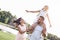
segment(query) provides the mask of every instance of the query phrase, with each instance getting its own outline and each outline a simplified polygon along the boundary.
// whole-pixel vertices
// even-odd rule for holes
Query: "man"
[[[46,38],[46,25],[44,23],[44,17],[42,16],[40,16],[36,23],[34,23],[31,27],[30,29],[29,27],[29,31],[33,30],[32,31],[34,32],[32,32],[30,40],[43,40],[44,38],[45,36]]]

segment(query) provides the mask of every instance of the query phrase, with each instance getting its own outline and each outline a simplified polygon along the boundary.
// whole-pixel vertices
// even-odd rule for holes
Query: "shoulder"
[[[18,25],[18,28],[21,28],[21,25]]]

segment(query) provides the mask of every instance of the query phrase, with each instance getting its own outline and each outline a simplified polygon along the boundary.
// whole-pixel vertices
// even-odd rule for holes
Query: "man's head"
[[[44,21],[44,17],[42,16],[40,16],[38,20],[38,23],[42,23]]]

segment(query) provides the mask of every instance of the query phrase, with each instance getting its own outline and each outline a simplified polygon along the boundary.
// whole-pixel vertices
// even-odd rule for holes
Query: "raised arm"
[[[31,11],[25,10],[26,12],[37,13],[41,11],[39,10],[35,11]]]
[[[52,26],[48,15],[47,13],[46,16],[49,22],[51,28],[51,26]]]
[[[19,33],[21,33],[22,34],[26,32],[27,31],[22,31],[20,27],[18,26],[17,26]]]

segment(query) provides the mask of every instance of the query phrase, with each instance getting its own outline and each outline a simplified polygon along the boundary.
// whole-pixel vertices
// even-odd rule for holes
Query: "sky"
[[[16,15],[18,19],[20,17],[21,17],[27,22],[30,24],[32,24],[34,20],[35,19],[37,14],[29,13],[28,13],[24,10],[40,10],[41,9],[46,5],[50,6],[49,7],[49,9],[47,13],[49,14],[49,17],[51,21],[52,27],[50,29],[48,21],[47,23],[47,32],[57,35],[59,38],[60,36],[60,30],[59,32],[60,28],[59,25],[60,27],[60,14],[59,16],[60,12],[60,7],[59,3],[60,5],[60,0],[0,0],[0,6],[1,10],[4,10],[9,11],[13,14],[11,15]]]

